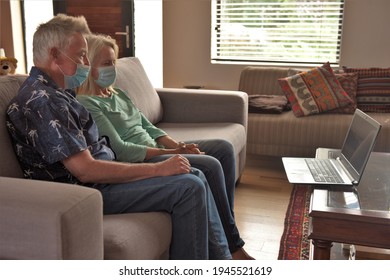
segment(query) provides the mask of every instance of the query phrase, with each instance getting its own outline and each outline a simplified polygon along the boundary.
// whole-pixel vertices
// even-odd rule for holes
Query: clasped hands
[[[205,153],[199,150],[198,144],[193,143],[187,144],[183,142],[179,142],[178,144],[178,148],[176,149],[178,154],[205,154]]]

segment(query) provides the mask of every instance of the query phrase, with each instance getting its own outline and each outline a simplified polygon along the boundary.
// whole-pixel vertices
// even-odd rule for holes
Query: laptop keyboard
[[[306,162],[311,172],[313,177],[316,182],[342,183],[343,183],[343,180],[337,172],[335,168],[329,160],[313,159],[305,159]]]

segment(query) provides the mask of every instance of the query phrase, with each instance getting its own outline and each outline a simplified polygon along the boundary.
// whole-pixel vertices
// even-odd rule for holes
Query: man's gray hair
[[[58,14],[46,23],[40,24],[37,28],[33,38],[33,60],[35,65],[40,65],[44,64],[48,61],[49,57],[49,51],[54,47],[61,49],[65,49],[69,45],[70,37],[75,33],[79,33],[86,35],[91,33],[86,20],[84,16],[80,16],[76,17],[63,14]]]

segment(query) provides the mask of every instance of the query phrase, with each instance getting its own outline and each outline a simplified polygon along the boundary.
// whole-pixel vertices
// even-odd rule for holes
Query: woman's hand
[[[187,144],[183,142],[179,142],[178,144],[178,148],[176,150],[178,154],[204,154],[204,152],[201,152],[199,149],[197,144],[193,143]]]
[[[193,143],[189,143],[187,144],[183,142],[178,142],[169,136],[167,134],[156,139],[156,142],[161,146],[166,147],[162,149],[164,151],[160,151],[160,154],[172,153],[177,154],[204,154],[204,152],[200,151],[200,150],[197,144]]]

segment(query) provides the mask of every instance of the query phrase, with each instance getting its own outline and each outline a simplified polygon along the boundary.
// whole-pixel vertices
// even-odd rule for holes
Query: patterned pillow
[[[295,116],[298,117],[321,113],[325,112],[349,105],[353,102],[351,99],[341,86],[328,62],[323,65],[312,69],[289,77],[278,79],[278,81],[283,91],[291,104]]]
[[[353,114],[355,111],[357,107],[357,98],[356,100],[357,86],[358,74],[356,73],[344,73],[344,71],[340,70],[334,70],[334,73],[336,77],[340,83],[341,86],[352,100],[352,103],[346,106],[335,109],[331,111],[328,112],[330,113],[334,113]],[[294,69],[290,68],[288,71],[288,76],[291,76],[296,74],[302,72],[302,70]]]
[[[357,92],[357,88],[358,74],[356,73],[338,73],[340,74],[335,74],[336,77],[340,83],[341,86],[352,100],[352,103],[346,106],[338,108],[330,112],[335,113],[353,114],[355,111],[357,107],[357,100],[356,96]]]
[[[390,68],[353,68],[343,67],[343,70],[347,73],[358,73],[357,98],[357,107],[363,111],[368,112],[390,112]]]

